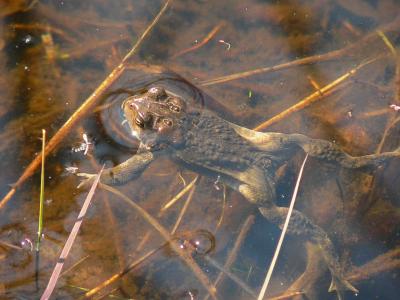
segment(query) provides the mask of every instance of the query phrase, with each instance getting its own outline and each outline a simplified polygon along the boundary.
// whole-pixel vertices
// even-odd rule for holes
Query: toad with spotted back
[[[144,169],[158,156],[167,155],[176,161],[202,174],[218,177],[224,183],[241,194],[248,200],[258,206],[260,213],[271,222],[282,228],[288,209],[285,207],[280,207],[275,204],[274,173],[297,149],[302,149],[311,156],[327,161],[337,163],[346,168],[376,167],[393,157],[400,157],[398,150],[377,155],[354,157],[343,152],[336,144],[323,140],[313,139],[301,134],[263,133],[244,128],[229,122],[209,111],[190,105],[182,98],[160,86],[154,85],[138,93],[125,99],[122,105],[122,109],[133,136],[139,139],[141,143],[138,153],[121,164],[103,171],[101,178],[102,183],[114,185],[122,184],[139,176]],[[325,231],[300,212],[294,209],[287,233],[302,236],[319,247],[332,276],[330,291],[336,291],[339,299],[342,299],[344,290],[358,291],[345,279],[332,243]],[[92,180],[94,175],[82,173],[80,175]]]

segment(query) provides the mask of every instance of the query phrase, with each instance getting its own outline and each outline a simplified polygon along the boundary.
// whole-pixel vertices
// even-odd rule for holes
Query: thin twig
[[[213,28],[202,41],[191,47],[180,51],[175,54],[172,57],[171,55],[171,59],[173,59],[180,56],[198,49],[200,48],[209,42],[221,28],[223,26],[223,22],[221,22]]]
[[[283,241],[284,237],[285,237],[288,226],[292,212],[294,207],[295,201],[297,197],[297,194],[305,164],[307,160],[308,156],[308,154],[307,154],[303,161],[302,166],[301,166],[294,190],[289,208],[281,234],[272,260],[269,268],[263,285],[260,291],[259,295],[257,299],[262,300],[263,299],[265,294],[275,266]]]
[[[324,98],[327,92],[329,92],[335,89],[357,73],[360,69],[371,63],[375,61],[382,56],[377,57],[379,58],[375,58],[363,63],[352,69],[320,89],[314,92],[310,95],[306,97],[294,105],[275,116],[255,127],[254,130],[262,130],[283,119],[295,112],[296,112],[306,107],[315,102]]]
[[[224,183],[223,188],[222,194],[223,198],[223,201],[221,209],[221,214],[216,226],[216,230],[220,227],[224,219],[226,203],[226,186]]]
[[[320,62],[327,61],[339,58],[345,53],[347,52],[347,48],[342,49],[322,54],[299,59],[292,61],[269,67],[265,67],[247,71],[232,74],[211,79],[202,81],[198,84],[201,86],[208,86],[228,82],[234,80],[241,79],[260,74],[264,73],[264,74],[278,71],[293,67],[311,64],[316,62]]]
[[[8,242],[0,240],[0,246],[6,247],[17,250],[25,250],[20,246],[14,245]]]
[[[249,286],[248,286],[234,274],[232,273],[226,268],[222,266],[213,259],[207,255],[203,258],[216,268],[222,273],[224,274],[237,284],[240,287],[251,296],[252,300],[257,298],[257,296]]]
[[[75,268],[83,262],[88,258],[89,258],[89,255],[87,255],[83,257],[76,262],[70,267],[60,274],[60,276],[64,276],[65,274],[69,272]]]
[[[199,177],[198,175],[187,185],[175,196],[163,206],[160,210],[161,213],[165,212],[168,209],[180,199],[189,191],[190,191],[198,179]]]
[[[97,175],[85,200],[82,207],[77,219],[75,222],[70,234],[66,242],[50,278],[47,286],[40,299],[45,300],[49,299],[55,287],[62,269],[65,261],[70,251],[78,233],[81,225],[86,214],[88,208],[93,197],[98,184],[100,179],[101,174],[104,168],[104,165]]]
[[[193,187],[190,192],[185,203],[182,208],[179,215],[171,232],[172,236],[176,231],[180,224],[183,217],[186,212],[193,197],[194,191],[195,193],[196,186],[193,186]],[[198,175],[196,178],[197,179]]]
[[[101,290],[113,283],[138,266],[150,257],[156,253],[166,245],[168,243],[163,243],[165,244],[161,246],[153,249],[149,251],[144,255],[138,259],[134,261],[126,267],[123,270],[112,276],[98,285],[96,287],[89,290],[85,293],[84,298],[90,298]]]
[[[125,298],[121,297],[111,294],[115,290],[111,290],[108,294],[107,296],[112,299],[123,300],[135,300],[131,298]],[[85,292],[89,291],[89,289],[84,287],[74,285],[70,284],[69,284],[66,286],[73,288],[77,289],[77,290]]]
[[[136,43],[124,58],[120,64],[116,67],[113,70],[106,78],[84,102],[72,115],[50,140],[46,146],[44,155],[46,156],[57,147],[75,125],[88,113],[93,109],[103,94],[120,76],[126,68],[126,62],[134,55],[144,39],[154,27],[172,0],[167,0],[163,7],[151,23],[137,41]],[[11,189],[0,202],[0,211],[12,197],[16,191],[26,180],[32,176],[40,164],[42,155],[38,154],[35,158],[28,166]]]
[[[202,81],[198,84],[202,86],[206,86],[223,83],[230,81],[244,78],[252,76],[263,73],[268,73],[286,69],[292,67],[312,64],[314,63],[328,61],[341,58],[345,55],[349,55],[350,56],[354,54],[354,50],[366,44],[378,36],[376,31],[375,31],[368,34],[362,38],[358,41],[344,48],[326,53],[307,57],[284,63],[270,67],[265,67],[232,74],[211,79]],[[397,26],[400,21],[400,17],[397,17],[394,21],[380,28],[380,32],[384,32],[394,30],[396,30]]]
[[[292,299],[297,296],[303,295],[305,293],[302,291],[291,291],[287,293],[286,293],[283,295],[278,296],[270,298],[267,299],[271,300],[283,300]]]

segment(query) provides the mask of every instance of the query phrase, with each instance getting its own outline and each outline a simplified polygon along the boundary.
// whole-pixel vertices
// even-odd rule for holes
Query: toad
[[[274,201],[276,197],[274,177],[276,170],[298,150],[301,149],[310,156],[348,168],[376,167],[394,157],[400,157],[400,148],[392,152],[354,157],[342,151],[339,146],[326,140],[314,139],[301,134],[287,134],[270,132],[264,133],[242,127],[227,121],[207,109],[201,108],[161,86],[154,84],[126,98],[123,102],[121,108],[132,135],[141,142],[137,153],[123,163],[103,171],[100,181],[105,184],[114,185],[123,184],[139,176],[154,159],[162,155],[167,155],[177,162],[199,173],[217,178],[223,183],[242,194],[246,199],[258,207],[261,214],[270,222],[282,227],[288,211],[287,207],[277,206]],[[287,233],[303,237],[320,248],[323,259],[330,271],[332,279],[329,291],[336,291],[339,299],[343,299],[344,290],[358,291],[355,287],[345,278],[332,242],[324,230],[299,211],[293,210]],[[80,176],[86,177],[86,183],[94,178],[93,174],[79,173]]]

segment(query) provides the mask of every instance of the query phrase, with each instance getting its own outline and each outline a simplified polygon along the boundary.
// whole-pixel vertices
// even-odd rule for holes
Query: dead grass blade
[[[218,230],[222,223],[224,219],[225,214],[226,200],[226,186],[224,183],[222,191],[222,202],[221,213],[218,221],[216,226],[216,230]]]
[[[171,55],[171,59],[173,59],[180,56],[185,54],[196,50],[200,48],[209,42],[221,28],[223,26],[223,22],[221,22],[213,28],[202,41],[191,47],[180,51],[172,56]]]
[[[275,116],[255,127],[254,130],[262,130],[283,119],[287,117],[293,113],[305,108],[315,102],[320,100],[324,98],[326,94],[332,91],[337,88],[341,85],[347,80],[356,74],[360,69],[382,57],[383,56],[379,56],[379,57],[369,60],[361,64],[347,72],[327,85],[316,91],[310,95],[306,97],[294,105]]]
[[[77,219],[65,244],[58,261],[49,280],[48,284],[40,299],[45,300],[49,299],[55,287],[62,269],[65,261],[70,251],[78,233],[81,225],[86,214],[88,208],[94,195],[96,189],[100,179],[101,174],[104,168],[104,165],[101,171],[97,175],[85,200],[82,207]]]
[[[195,185],[191,190],[188,196],[186,201],[183,206],[176,221],[174,226],[171,232],[172,235],[174,235],[180,224],[182,219],[188,208],[193,198],[193,195],[195,191],[196,187]],[[198,175],[197,174],[196,179],[198,178]]]
[[[197,175],[194,180],[193,180],[187,185],[175,196],[169,201],[160,209],[160,213],[163,213],[168,209],[180,199],[189,191],[197,181],[199,177],[198,175]]]
[[[83,257],[76,262],[66,270],[63,272],[62,272],[60,276],[63,276],[74,269],[79,265],[85,261],[85,260],[89,258],[89,255],[87,255]]]
[[[245,78],[256,75],[264,73],[264,74],[278,71],[298,66],[307,65],[318,62],[322,62],[337,59],[341,57],[348,51],[347,48],[337,50],[324,54],[316,55],[304,58],[299,59],[292,61],[269,67],[265,67],[247,71],[237,73],[219,77],[199,82],[199,86],[208,86]]]
[[[207,255],[204,257],[205,261],[206,261],[212,265],[221,272],[223,273],[233,281],[240,287],[249,295],[251,299],[255,299],[258,297],[257,296],[249,286],[248,286],[240,279],[234,274],[222,266],[217,262],[213,259]]]
[[[165,240],[170,243],[169,245],[172,250],[182,259],[191,270],[211,296],[213,299],[217,299],[216,293],[216,289],[213,287],[208,278],[203,272],[194,260],[190,254],[185,251],[182,251],[177,244],[173,242],[173,238],[171,234],[154,218],[146,211],[136,203],[128,197],[116,189],[110,186],[100,183],[100,187],[105,190],[110,192],[118,196],[137,211],[138,211],[143,218],[158,231]]]
[[[149,251],[144,255],[131,263],[121,271],[112,276],[94,288],[91,289],[87,291],[86,292],[83,298],[90,298],[101,290],[120,279],[121,278],[126,274],[139,265],[156,253],[166,245],[168,243],[165,243],[165,244],[157,248],[155,248]]]
[[[223,83],[234,80],[245,78],[259,74],[264,73],[268,73],[286,69],[288,68],[305,65],[321,62],[333,60],[341,58],[346,55],[352,55],[356,48],[359,48],[371,42],[378,37],[379,32],[385,32],[389,31],[396,30],[398,26],[400,21],[400,17],[397,17],[395,20],[379,29],[375,31],[368,34],[356,42],[344,48],[326,53],[303,58],[273,66],[256,69],[237,73],[219,77],[199,82],[199,85],[206,86]]]
[[[263,300],[274,268],[286,233],[290,219],[294,206],[300,182],[304,168],[306,162],[308,157],[308,153],[303,161],[302,165],[299,172],[296,183],[287,215],[285,221],[275,252],[269,268],[263,285],[260,291],[259,295],[257,299],[259,300]]]
[[[227,259],[223,267],[224,270],[229,270],[231,266],[234,262],[236,259],[239,250],[247,234],[251,227],[254,223],[255,217],[254,215],[250,215],[243,224],[242,226],[239,234],[232,249],[229,254]],[[217,288],[219,284],[223,281],[225,273],[221,271],[214,282],[214,287]],[[208,295],[204,297],[204,300],[208,300],[209,296]]]
[[[154,27],[167,8],[169,4],[173,0],[167,0],[161,10],[140,37],[118,66],[114,68],[110,74],[106,78],[84,102],[71,116],[50,140],[46,146],[44,154],[46,156],[55,149],[71,130],[84,116],[92,110],[106,90],[117,80],[126,68],[126,62],[134,55],[144,39]],[[40,152],[25,169],[23,173],[7,194],[0,202],[0,211],[12,197],[20,186],[29,178],[30,178],[41,164],[42,156]]]
[[[286,293],[283,295],[278,296],[270,298],[268,299],[271,300],[281,300],[294,299],[294,297],[303,295],[305,293],[301,291],[293,291],[295,292],[290,292]]]

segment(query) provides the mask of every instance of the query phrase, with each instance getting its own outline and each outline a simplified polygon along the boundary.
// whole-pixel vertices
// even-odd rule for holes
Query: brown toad
[[[288,209],[287,207],[279,207],[275,203],[274,173],[297,150],[301,148],[310,155],[325,161],[337,163],[346,168],[376,167],[393,157],[400,157],[399,149],[377,155],[354,157],[345,153],[336,145],[328,141],[310,138],[302,134],[264,133],[255,131],[230,123],[208,110],[200,108],[161,86],[153,85],[125,99],[121,107],[134,137],[138,138],[141,143],[139,150],[134,156],[117,166],[104,170],[101,177],[101,182],[107,184],[122,184],[139,176],[144,169],[158,156],[167,155],[179,163],[202,174],[215,177],[233,189],[238,191],[248,200],[258,206],[260,213],[271,222],[282,228]],[[342,299],[345,290],[358,291],[345,279],[332,243],[325,231],[300,212],[294,209],[287,233],[304,237],[319,247],[332,276],[332,282],[329,290],[337,292],[338,298]],[[92,180],[94,175],[82,173],[80,175]]]

